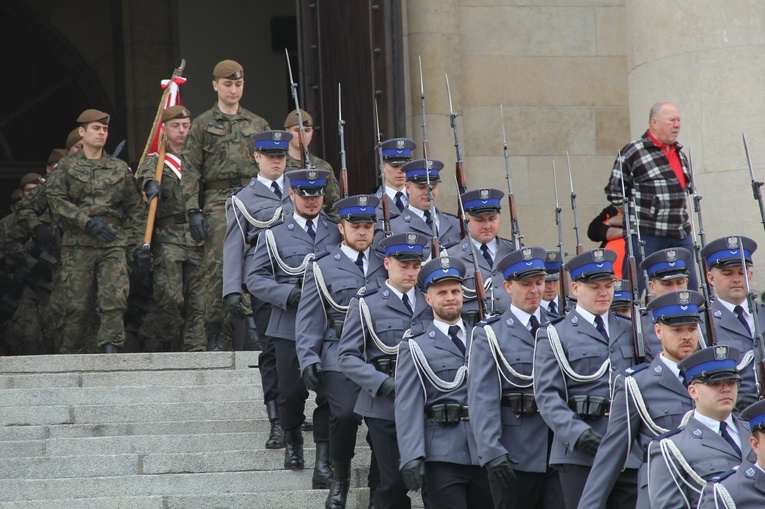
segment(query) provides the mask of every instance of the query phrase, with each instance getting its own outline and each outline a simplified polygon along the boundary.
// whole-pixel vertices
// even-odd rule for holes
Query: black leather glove
[[[422,486],[425,472],[424,467],[424,460],[421,458],[417,458],[406,463],[402,469],[402,476],[405,487],[411,491],[418,491]]]
[[[144,187],[144,192],[146,195],[147,203],[150,203],[153,198],[161,198],[161,193],[160,184],[157,180],[151,179],[145,182]]]
[[[293,288],[290,293],[287,300],[287,305],[290,307],[297,307],[300,301],[302,294],[302,290],[298,288]]]
[[[504,487],[509,487],[516,483],[517,477],[511,465],[519,463],[508,454],[505,454],[492,460],[485,465],[489,476],[494,478]]]
[[[577,440],[574,447],[576,450],[591,456],[595,456],[602,439],[602,435],[592,429],[588,429],[583,432]]]
[[[103,216],[96,216],[89,221],[86,225],[85,231],[90,235],[98,240],[107,243],[113,242],[117,237],[117,232],[106,223],[106,218]]]
[[[51,227],[46,224],[39,224],[33,228],[33,240],[38,251],[47,251],[53,255],[57,255],[59,250],[58,241]]]
[[[194,241],[199,243],[205,241],[205,224],[203,212],[199,209],[192,209],[188,211],[189,223],[189,227],[192,238]]]
[[[143,281],[147,280],[150,276],[151,272],[152,256],[149,250],[137,247],[133,254],[133,269],[135,272],[135,277],[140,280]]]
[[[242,298],[241,294],[237,293],[233,293],[226,296],[225,300],[226,300],[228,310],[234,318],[239,319],[244,319],[245,315],[244,309],[242,307]]]
[[[396,397],[395,396],[396,390],[395,385],[395,381],[394,377],[389,377],[385,379],[378,390],[378,394],[392,398]]]
[[[52,281],[51,266],[47,263],[43,261],[38,261],[32,266],[31,270],[31,274],[33,278],[42,279],[48,281]]]
[[[320,377],[322,370],[321,363],[315,363],[306,367],[306,368],[303,372],[303,379],[304,383],[307,388],[316,392],[320,385]]]

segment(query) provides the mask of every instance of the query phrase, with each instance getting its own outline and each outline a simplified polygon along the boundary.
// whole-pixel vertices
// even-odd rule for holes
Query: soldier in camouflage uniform
[[[163,132],[167,139],[167,146],[161,184],[154,178],[159,154],[150,154],[136,171],[136,178],[148,201],[157,198],[158,202],[151,252],[139,247],[134,256],[136,271],[143,276],[152,271],[154,304],[142,322],[140,332],[145,341],[144,351],[168,351],[182,331],[182,341],[178,341],[184,351],[204,351],[206,346],[204,330],[204,276],[206,271],[204,263],[204,249],[201,243],[193,240],[190,234],[181,184],[182,169],[180,159],[180,153],[191,126],[191,112],[181,105],[168,108],[162,112]]]
[[[8,241],[10,232],[17,227],[15,211],[23,198],[22,190],[16,189],[11,196],[11,213],[0,219],[0,339],[0,355],[11,355],[19,353],[9,340],[9,331],[13,323],[12,319],[18,308],[19,299],[24,288],[26,276],[26,271],[17,269],[23,264],[23,258],[20,262],[18,257],[14,255],[13,250]]]
[[[286,118],[284,124],[285,130],[293,136],[288,148],[286,172],[296,169],[303,169],[307,167],[304,162],[305,150],[302,145],[301,132],[297,110],[293,110]],[[330,164],[317,156],[310,154],[310,164],[313,168],[326,170],[330,172],[325,191],[325,198],[323,211],[334,221],[338,221],[339,217],[337,211],[332,205],[341,198],[339,183]],[[306,145],[310,146],[313,135],[313,120],[311,115],[301,108],[300,112],[303,122],[303,129]]]
[[[85,353],[91,350],[89,336],[83,334],[91,318],[90,296],[95,294],[95,311],[100,319],[96,345],[106,353],[117,353],[126,340],[122,319],[127,307],[128,277],[125,247],[138,245],[146,210],[135,182],[126,163],[105,153],[103,148],[107,138],[109,115],[93,109],[84,111],[77,120],[83,139],[83,150],[58,162],[59,166],[45,187],[51,212],[63,222],[65,233],[62,241],[61,258],[65,292],[66,320],[62,329],[62,353]]]
[[[207,268],[206,293],[208,297],[206,304],[206,322],[209,329],[208,350],[220,351],[224,349],[224,338],[223,327],[227,312],[222,289],[223,244],[227,226],[225,204],[229,195],[249,183],[252,177],[257,176],[259,170],[253,154],[251,135],[269,129],[267,122],[262,118],[240,107],[244,78],[242,66],[231,60],[225,60],[218,63],[213,70],[213,88],[218,94],[218,100],[215,106],[194,120],[182,152],[182,163],[184,170],[183,186],[186,194],[191,234],[196,242],[204,241],[205,263]]]

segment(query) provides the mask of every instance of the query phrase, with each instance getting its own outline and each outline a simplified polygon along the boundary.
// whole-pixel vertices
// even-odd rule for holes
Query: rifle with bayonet
[[[762,224],[765,229],[765,205],[763,202],[761,188],[765,183],[755,180],[751,159],[745,134],[742,131],[742,137],[746,155],[747,163],[750,175],[752,188],[754,199],[758,202]]]
[[[574,227],[576,238],[576,255],[583,253],[583,247],[581,241],[580,233],[576,200],[577,196],[574,190],[569,153],[566,153],[567,160],[568,172],[570,183],[570,191],[571,207],[573,212],[574,222]]]
[[[467,232],[467,242],[469,246],[471,258],[474,270],[474,279],[476,295],[478,306],[479,320],[481,321],[485,319],[487,307],[483,276],[480,270],[476,250],[468,227],[469,219],[465,211],[462,196],[458,193],[458,202],[461,222],[464,223],[464,227]]]
[[[432,228],[431,256],[434,260],[440,253],[440,249],[436,221],[436,213],[430,176],[430,172],[432,164],[429,155],[429,145],[427,135],[427,127],[425,101],[424,84],[422,69],[422,61],[420,56],[419,58],[420,83],[421,87],[421,108],[422,116],[423,150],[425,162],[425,170],[427,189],[427,193],[430,209]]]
[[[419,56],[419,70],[421,94],[420,98],[421,100],[422,131],[423,139],[422,144],[423,152],[423,156],[426,160],[429,159],[429,146],[427,134],[427,126],[426,117],[425,98],[424,85],[421,56]]]
[[[693,209],[698,218],[699,226],[699,230],[697,235],[693,215],[689,213],[689,218],[691,229],[691,233],[694,240],[694,252],[696,264],[701,276],[699,279],[702,292],[705,302],[705,306],[704,315],[705,319],[706,339],[707,346],[712,346],[717,344],[717,335],[713,320],[713,312],[711,308],[714,297],[712,285],[708,281],[706,275],[708,272],[708,268],[706,260],[701,253],[706,245],[706,239],[704,230],[700,204],[702,197],[698,195],[695,183],[691,153],[689,151],[689,190],[688,197],[693,201]],[[700,238],[700,243],[696,240]]]
[[[378,165],[381,179],[382,193],[381,199],[383,215],[383,232],[385,237],[390,237],[392,234],[390,219],[390,209],[389,198],[386,191],[386,183],[384,167],[384,162],[381,137],[377,100],[375,98],[374,103],[374,107],[376,126],[377,142],[376,149],[378,156]]]
[[[515,250],[522,248],[522,235],[520,234],[516,208],[510,171],[509,158],[506,136],[503,109],[502,103],[500,106],[503,140],[503,152],[505,163],[506,176],[508,191],[507,195],[509,207],[509,215],[511,223],[511,232],[513,248]]]
[[[634,351],[637,363],[642,363],[645,359],[645,347],[644,336],[642,326],[642,310],[640,301],[636,262],[633,245],[631,238],[632,235],[630,213],[630,200],[627,196],[624,180],[623,167],[623,157],[621,151],[618,154],[622,192],[624,199],[624,223],[625,241],[627,250],[628,268],[628,277],[630,285],[631,296],[633,341]]]
[[[345,123],[342,117],[342,110],[341,87],[340,83],[338,83],[338,131],[340,139],[340,158],[341,162],[340,177],[340,184],[343,197],[348,197],[349,193],[348,186],[347,167],[345,147],[344,128]]]
[[[758,317],[758,307],[756,301],[756,294],[750,290],[748,269],[745,256],[744,247],[741,237],[738,237],[738,243],[741,259],[742,269],[744,272],[744,278],[747,296],[746,299],[749,312],[752,316],[754,325],[753,335],[755,359],[756,366],[754,368],[756,390],[760,399],[765,398],[765,386],[762,385],[762,381],[765,380],[765,347]],[[759,356],[759,360],[755,358]]]
[[[560,285],[558,309],[561,310],[561,314],[564,315],[570,311],[569,306],[568,291],[566,283],[565,270],[564,271],[565,255],[563,242],[562,221],[561,215],[562,210],[559,204],[557,185],[557,178],[555,161],[553,159],[553,176],[555,199],[555,220],[558,232],[558,249],[561,262],[561,266],[559,270],[559,285]]]
[[[287,48],[285,48],[285,52],[286,56],[289,75],[291,86],[291,91],[295,105],[298,119],[298,126],[300,134],[299,142],[304,155],[304,162],[307,169],[312,169],[315,167],[312,165],[305,134],[305,127],[303,123],[302,113],[300,107],[298,94],[297,90],[298,86],[293,77],[289,55]]]
[[[456,119],[459,114],[454,112],[448,77],[445,72],[445,79],[450,111],[449,115],[450,123],[453,133],[456,155],[455,172],[458,196],[467,192],[467,183],[463,160],[462,153],[459,141],[456,123]],[[467,234],[465,221],[460,221],[461,235],[463,239]]]
[[[645,260],[646,256],[645,249],[645,242],[642,238],[640,231],[640,226],[638,213],[634,198],[630,198],[631,209],[635,214],[635,233],[641,260]],[[648,273],[646,271],[642,271],[643,275],[643,280],[645,288],[645,303],[647,304],[651,299]]]

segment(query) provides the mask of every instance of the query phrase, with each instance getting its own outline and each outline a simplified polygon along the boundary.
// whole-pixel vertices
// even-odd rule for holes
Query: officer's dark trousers
[[[329,404],[329,445],[331,458],[335,461],[348,461],[353,458],[358,428],[361,422],[361,417],[353,411],[360,389],[358,385],[340,372],[334,371],[325,371],[321,374],[323,393],[318,395],[325,397]]]
[[[264,398],[264,402],[266,402],[279,399],[278,379],[276,367],[276,357],[273,340],[266,332],[270,318],[272,308],[271,304],[260,301],[251,295],[251,303],[256,329],[260,338],[261,346],[261,350],[258,357],[259,368],[261,376]]]
[[[430,507],[441,509],[485,509],[493,506],[486,470],[476,465],[465,465],[442,462],[425,462],[425,483],[427,487],[427,495]]]
[[[558,472],[549,468],[547,473],[538,473],[524,472],[516,470],[517,481],[512,487],[502,487],[494,477],[488,476],[495,509],[561,509],[565,506]]]
[[[276,359],[276,366],[278,377],[278,385],[280,396],[278,401],[280,416],[284,430],[292,430],[297,428],[305,421],[305,402],[308,397],[308,391],[303,383],[299,369],[299,365],[295,348],[295,342],[280,338],[271,338],[275,347]],[[316,400],[317,406],[313,415],[313,434],[315,442],[329,441],[329,408],[326,397],[318,394]]]
[[[584,489],[587,478],[591,471],[591,467],[578,465],[567,464],[565,465],[555,465],[559,472],[561,487],[565,497],[565,509],[576,509]],[[637,503],[637,469],[626,469],[618,475],[618,478],[605,504],[606,509],[634,508]]]
[[[412,506],[399,469],[400,458],[395,427],[395,421],[365,417],[374,450],[380,478],[375,494],[376,498],[376,507],[380,509],[408,509]]]

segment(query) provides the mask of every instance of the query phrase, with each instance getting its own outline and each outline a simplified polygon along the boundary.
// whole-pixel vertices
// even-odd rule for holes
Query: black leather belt
[[[444,426],[456,426],[459,422],[469,420],[468,407],[458,404],[447,403],[449,404],[437,404],[425,409],[425,418],[432,419],[438,424]]]
[[[180,213],[176,215],[164,217],[155,221],[155,225],[158,227],[162,227],[174,225],[179,224],[184,224],[188,222],[188,220],[185,213]]]
[[[239,177],[235,178],[226,179],[211,181],[205,181],[204,186],[205,191],[210,190],[215,190],[244,187],[250,178]]]

